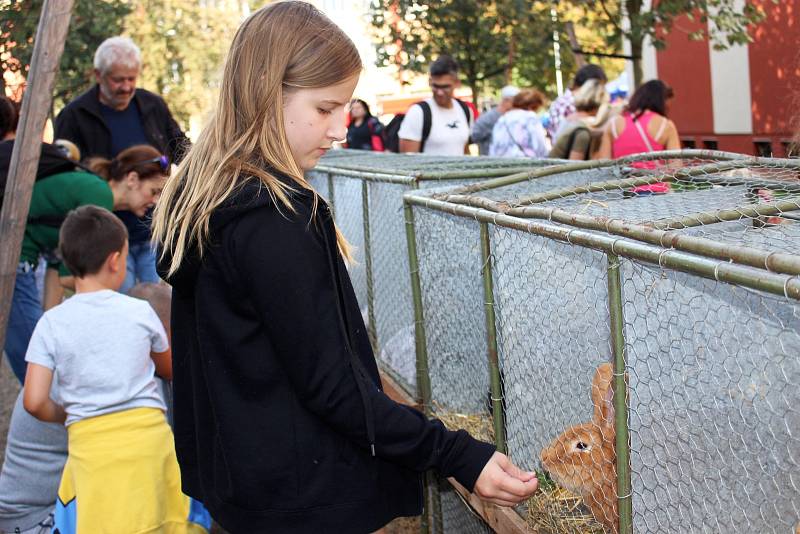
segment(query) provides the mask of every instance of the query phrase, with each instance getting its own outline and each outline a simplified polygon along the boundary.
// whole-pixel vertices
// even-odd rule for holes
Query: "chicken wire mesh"
[[[790,532],[800,520],[800,415],[798,322],[800,287],[797,250],[797,162],[771,160],[715,162],[705,157],[662,162],[658,170],[624,163],[603,165],[592,182],[592,168],[564,167],[555,175],[522,181],[506,180],[500,189],[481,184],[434,195],[410,194],[405,197],[413,214],[418,263],[422,344],[430,382],[428,401],[434,414],[455,419],[456,427],[501,429],[494,438],[524,468],[541,468],[543,457],[553,479],[542,478],[543,492],[526,506],[532,525],[558,532],[642,531],[648,532]],[[576,189],[540,182],[559,176]],[[662,192],[634,187],[670,183]],[[483,256],[480,225],[487,226]],[[489,271],[490,294],[480,274]],[[498,355],[496,369],[491,366],[493,349]],[[502,388],[492,390],[492,374]],[[464,362],[452,356],[455,351],[465,355]]]
[[[633,523],[648,532],[747,532],[788,533],[800,519],[800,375],[800,307],[797,301],[716,281],[627,261],[623,266],[627,367],[630,377],[631,472],[633,491]]]
[[[519,170],[555,165],[559,160],[540,160],[501,158],[478,158],[466,156],[434,156],[415,154],[393,154],[348,150],[330,151],[315,169],[307,173],[306,177],[312,186],[331,203],[336,221],[345,236],[355,249],[355,263],[349,266],[352,281],[382,369],[410,394],[415,394],[417,372],[414,339],[414,326],[409,279],[407,244],[402,195],[414,189],[462,185],[495,176],[503,176]]]
[[[434,507],[435,512],[431,516],[429,530],[430,534],[489,534],[494,531],[483,521],[481,517],[466,504],[458,493],[445,479],[436,478],[436,485],[437,493],[433,496],[437,501]]]

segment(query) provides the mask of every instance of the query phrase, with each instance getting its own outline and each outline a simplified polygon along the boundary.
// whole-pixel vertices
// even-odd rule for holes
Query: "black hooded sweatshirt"
[[[312,217],[313,193],[303,190],[290,195],[294,213],[274,201],[259,180],[244,181],[234,194],[211,216],[210,242],[201,259],[192,251],[174,275],[165,277],[169,256],[159,264],[161,273],[173,287],[172,315],[175,439],[184,492],[204,503],[215,520],[232,533],[249,532],[304,533],[308,532],[365,533],[378,529],[396,517],[418,515],[422,510],[422,472],[431,468],[472,490],[479,474],[495,450],[492,445],[475,440],[463,431],[448,431],[441,422],[428,420],[419,411],[393,402],[383,393],[378,371],[351,283],[338,249],[329,207],[318,197],[317,215]]]

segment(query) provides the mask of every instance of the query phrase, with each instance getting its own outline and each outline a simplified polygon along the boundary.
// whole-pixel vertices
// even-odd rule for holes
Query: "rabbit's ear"
[[[608,393],[611,389],[611,385],[613,378],[613,366],[608,362],[599,365],[593,378],[591,396],[593,403],[593,420],[599,424],[604,420],[604,404]]]
[[[610,384],[606,390],[599,408],[600,416],[595,420],[594,424],[598,426],[603,442],[608,443],[613,447],[615,442],[615,419],[614,396],[614,387]]]

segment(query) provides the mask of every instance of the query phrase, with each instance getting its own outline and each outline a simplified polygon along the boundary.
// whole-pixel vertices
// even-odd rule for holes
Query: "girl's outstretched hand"
[[[474,493],[483,500],[502,506],[514,506],[527,499],[538,490],[538,480],[535,473],[523,471],[512,463],[507,456],[499,452],[495,452],[481,472],[475,484]]]

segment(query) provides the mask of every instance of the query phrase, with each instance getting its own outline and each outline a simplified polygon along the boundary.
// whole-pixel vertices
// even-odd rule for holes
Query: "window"
[[[687,149],[692,149],[696,148],[696,143],[694,139],[695,138],[687,137],[683,137],[685,138],[681,138],[681,140],[682,148]]]
[[[767,139],[762,139],[758,140],[754,140],[755,155],[759,157],[772,157],[773,153],[771,141]]]
[[[703,141],[703,145],[704,149],[711,150],[718,150],[718,141],[715,139],[704,139]]]

